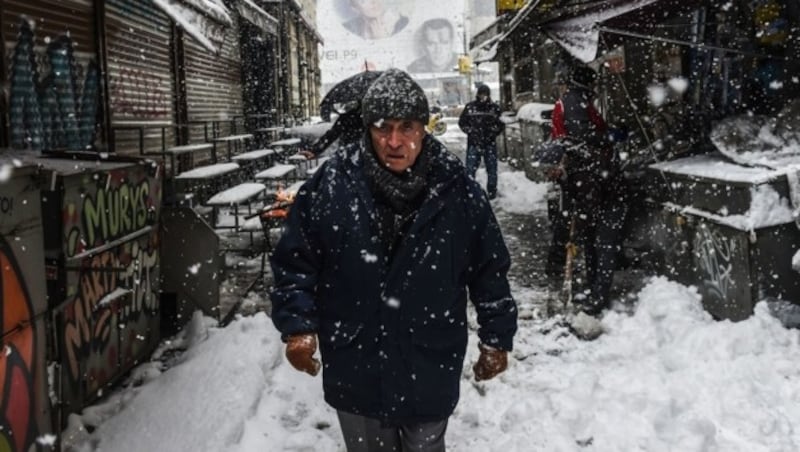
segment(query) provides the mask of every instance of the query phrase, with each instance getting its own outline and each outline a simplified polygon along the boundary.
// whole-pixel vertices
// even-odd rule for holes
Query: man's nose
[[[402,135],[400,131],[396,129],[394,129],[389,132],[389,135],[387,140],[387,144],[392,148],[396,148],[402,145]]]

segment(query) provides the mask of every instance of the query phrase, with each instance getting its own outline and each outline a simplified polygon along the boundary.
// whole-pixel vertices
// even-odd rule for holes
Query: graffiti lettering
[[[5,197],[0,197],[0,213],[7,214],[11,214],[13,209],[13,198]]]
[[[733,267],[732,258],[737,244],[732,240],[727,239],[720,232],[711,230],[707,227],[700,227],[694,242],[694,247],[697,251],[701,270],[705,272],[704,285],[709,290],[709,295],[720,300],[726,300],[730,289],[733,285],[732,274]]]
[[[168,113],[168,97],[160,80],[156,75],[147,73],[139,69],[131,68],[122,68],[118,77],[112,78],[112,93],[113,107],[118,115],[128,114],[140,118],[166,117]]]
[[[116,327],[137,321],[142,314],[155,315],[158,309],[156,289],[152,284],[157,278],[158,255],[157,248],[148,248],[150,237],[125,243],[114,249],[97,255],[89,259],[80,277],[80,285],[77,299],[72,303],[64,333],[69,371],[76,382],[80,379],[80,362],[93,363],[86,366],[97,366],[94,361],[86,358],[92,353],[106,356],[106,360],[100,360],[109,368],[88,368],[85,373],[97,377],[89,383],[91,387],[104,382],[96,380],[114,374],[118,349],[114,339],[117,335]],[[138,335],[147,336],[149,331],[135,331]],[[136,328],[126,327],[130,331]]]
[[[99,189],[94,198],[86,196],[84,201],[83,212],[83,221],[88,247],[94,246],[100,242],[105,242],[125,235],[140,229],[146,224],[148,211],[147,206],[147,200],[150,193],[150,187],[146,180],[135,186],[126,184],[106,190]]]

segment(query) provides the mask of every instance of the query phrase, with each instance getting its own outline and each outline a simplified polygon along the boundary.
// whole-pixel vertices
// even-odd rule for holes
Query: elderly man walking
[[[313,356],[319,342],[325,399],[337,412],[348,451],[443,451],[447,422],[459,399],[459,385],[467,344],[467,293],[477,311],[480,356],[473,368],[475,380],[489,380],[505,370],[516,328],[517,312],[506,278],[511,259],[486,195],[466,173],[458,159],[423,130],[430,112],[423,90],[404,72],[391,68],[372,84],[361,104],[366,129],[365,139],[344,148],[299,190],[284,234],[270,259],[275,279],[272,319],[286,344],[286,357],[295,368],[315,376],[321,365]]]

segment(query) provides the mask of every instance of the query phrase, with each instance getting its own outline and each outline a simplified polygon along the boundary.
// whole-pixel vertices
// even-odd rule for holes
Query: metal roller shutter
[[[42,0],[34,2],[27,0],[4,0],[0,5],[3,41],[5,45],[3,62],[7,76],[3,86],[4,102],[9,112],[9,143],[12,148],[53,149],[84,149],[95,143],[97,122],[99,83],[93,2],[89,0]]]
[[[223,46],[219,55],[214,55],[189,36],[185,36],[185,56],[188,121],[219,122],[219,136],[231,134],[231,121],[237,119],[237,132],[241,132],[243,109],[241,63],[239,40],[240,36],[239,25],[240,17],[232,16],[235,25],[227,29]],[[191,131],[191,142],[203,142],[203,131],[193,127]]]
[[[138,153],[139,140],[138,131],[121,128],[142,125],[147,125],[144,136],[144,147],[146,151],[156,151],[162,148],[162,130],[159,126],[174,124],[175,85],[172,71],[171,34],[172,27],[170,19],[149,0],[109,0],[106,4],[106,34],[112,128],[115,133],[115,147],[117,152],[123,154]],[[175,128],[169,127],[164,129],[166,147],[175,144]]]

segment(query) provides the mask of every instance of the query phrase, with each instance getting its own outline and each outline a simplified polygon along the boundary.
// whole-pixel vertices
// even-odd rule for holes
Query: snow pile
[[[711,140],[720,152],[734,161],[742,164],[759,165],[771,168],[782,169],[787,165],[800,166],[800,101],[794,101],[775,117],[742,115],[724,119],[714,126],[711,133]]]
[[[744,215],[730,215],[723,218],[723,223],[730,225],[738,229],[751,231],[760,228],[793,222],[794,221],[793,210],[786,198],[782,198],[776,190],[770,185],[765,184],[751,187],[751,200],[750,209]]]
[[[602,320],[608,333],[593,342],[582,342],[554,331],[545,336],[533,334],[525,323],[518,338],[512,366],[498,381],[479,384],[464,380],[462,387],[463,395],[447,437],[453,450],[522,451],[580,451],[580,445],[592,445],[586,450],[709,451],[755,451],[796,450],[800,442],[793,426],[800,420],[800,408],[796,403],[800,390],[791,382],[800,376],[798,332],[786,329],[768,313],[764,303],[758,305],[752,318],[739,323],[715,322],[702,308],[697,291],[660,278],[652,280],[638,296],[640,302],[633,316],[613,312]]]

